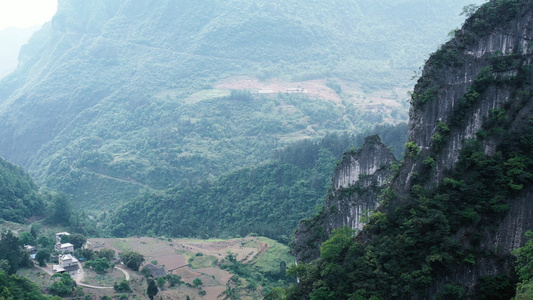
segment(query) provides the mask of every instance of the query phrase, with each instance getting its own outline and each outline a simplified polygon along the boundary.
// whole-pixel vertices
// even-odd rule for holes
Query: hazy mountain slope
[[[147,193],[134,199],[117,209],[114,214],[106,219],[109,231],[116,236],[124,236],[152,234],[170,236],[234,236],[238,234],[242,236],[252,233],[270,237],[283,242],[288,242],[299,220],[312,215],[327,192],[332,171],[343,152],[363,144],[363,134],[358,136],[329,134],[317,143],[308,140],[295,143],[282,150],[277,151],[274,157],[260,164],[235,170],[223,175],[212,181],[188,182],[168,191]],[[406,140],[406,122],[393,127],[384,126],[368,132],[368,134],[380,134],[389,145],[401,151]]]
[[[18,56],[21,46],[28,42],[31,36],[35,31],[40,28],[37,26],[26,28],[8,28],[0,30],[0,79],[4,77],[16,69],[18,61]]]
[[[337,102],[316,101],[315,97],[273,94],[265,97],[242,95],[229,96],[229,89],[217,89],[218,80],[233,75],[257,76],[261,78],[278,77],[300,82],[306,87],[304,80],[337,76],[342,87],[347,87],[346,79],[362,84],[365,88],[376,87],[409,86],[408,78],[421,62],[427,52],[445,39],[446,33],[460,23],[459,13],[465,1],[339,1],[289,1],[274,4],[267,1],[98,1],[60,1],[57,14],[50,23],[42,28],[21,51],[19,69],[0,82],[0,153],[10,160],[29,168],[39,181],[76,195],[78,203],[102,202],[128,199],[144,188],[166,189],[184,179],[193,180],[219,174],[234,167],[261,161],[275,148],[297,139],[324,135],[326,130],[363,130],[377,122],[395,122],[406,119],[401,105],[392,100],[381,106],[382,98],[361,100],[349,90],[337,97]],[[322,83],[324,90],[335,93]]]

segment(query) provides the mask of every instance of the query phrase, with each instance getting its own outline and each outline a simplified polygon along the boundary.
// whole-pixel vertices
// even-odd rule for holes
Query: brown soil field
[[[191,299],[203,299],[212,300],[221,299],[232,274],[215,266],[196,269],[190,267],[186,257],[196,258],[201,252],[201,257],[211,256],[219,261],[223,259],[229,251],[235,254],[238,260],[249,262],[254,261],[268,249],[267,245],[254,237],[226,240],[163,239],[145,237],[130,237],[121,239],[99,238],[89,238],[90,248],[96,251],[105,248],[114,250],[118,253],[124,251],[134,251],[143,254],[145,258],[145,264],[155,260],[159,266],[163,266],[167,272],[181,276],[183,282],[190,284],[198,277],[204,282],[202,288],[207,294],[201,297],[197,288],[188,287],[184,284],[177,288],[172,288],[167,284],[164,288],[156,297],[166,299],[182,299],[189,295]],[[147,284],[139,273],[128,270],[132,277],[132,284],[141,287]],[[90,291],[101,295],[106,294],[106,291]],[[115,291],[107,291],[107,294],[113,294]],[[142,288],[137,288],[135,289],[142,293]]]

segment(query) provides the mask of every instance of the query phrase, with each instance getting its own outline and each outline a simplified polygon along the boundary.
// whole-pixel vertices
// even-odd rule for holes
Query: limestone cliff
[[[533,79],[533,6],[528,0],[493,0],[480,7],[455,34],[455,38],[444,45],[429,58],[412,95],[406,154],[403,164],[385,188],[375,215],[359,233],[350,246],[328,244],[328,252],[307,268],[299,287],[302,294],[326,294],[338,297],[401,299],[508,299],[513,295],[514,261],[513,250],[524,245],[526,230],[533,230]],[[336,193],[332,192],[326,203],[322,218],[302,222],[298,229],[295,246],[302,246],[299,238],[310,231],[319,232],[317,226],[329,232],[336,227],[354,223],[338,222],[336,216],[326,216]],[[339,187],[351,178],[338,170],[333,181]],[[336,264],[343,266],[341,282],[329,273]],[[351,212],[349,206],[341,206],[347,215]],[[346,241],[343,236],[337,236],[337,240]],[[306,251],[317,256],[318,252]]]
[[[493,1],[492,6],[482,7],[456,34],[456,38],[445,45],[428,60],[423,73],[414,92],[410,116],[408,136],[416,153],[407,156],[403,166],[392,184],[393,189],[400,198],[410,192],[414,185],[418,184],[430,189],[440,184],[453,170],[465,145],[473,140],[480,142],[487,157],[494,157],[516,149],[508,149],[504,144],[509,136],[523,131],[530,123],[533,107],[531,91],[533,49],[531,41],[533,37],[533,8],[529,1]],[[472,247],[467,233],[475,228],[480,242],[478,252],[493,253],[489,255],[475,254],[476,263],[456,267],[444,276],[437,276],[424,298],[434,298],[447,282],[459,282],[465,289],[465,297],[473,297],[480,292],[481,277],[512,273],[513,265],[512,250],[524,245],[524,232],[533,229],[533,207],[531,203],[533,187],[526,185],[506,199],[509,209],[504,217],[493,219],[490,225],[474,224],[460,228],[454,235],[454,239],[462,242],[465,247]],[[400,205],[400,200],[393,207]]]
[[[295,241],[293,245],[293,253],[298,261],[309,261],[318,257],[319,253],[319,245],[326,240],[334,229],[345,226],[358,230],[362,229],[364,223],[362,219],[378,206],[378,197],[382,189],[388,182],[392,173],[390,166],[396,160],[390,150],[383,144],[378,136],[372,136],[365,138],[364,144],[359,150],[346,153],[341,161],[337,166],[334,173],[332,184],[322,211],[310,220],[304,220],[299,223],[295,237]]]

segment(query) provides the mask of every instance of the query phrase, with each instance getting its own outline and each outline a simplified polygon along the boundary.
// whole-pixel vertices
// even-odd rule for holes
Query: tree
[[[119,256],[121,260],[126,266],[135,271],[138,271],[140,266],[145,260],[143,255],[139,253],[131,251],[126,251],[128,252],[123,252],[119,253]]]
[[[87,261],[92,260],[97,257],[96,256],[95,252],[91,249],[79,249],[75,250],[75,256],[79,258],[79,259],[83,258]]]
[[[111,266],[109,262],[106,258],[97,258],[93,260],[91,260],[86,262],[85,265],[86,266],[94,270],[95,272],[99,274],[103,274],[106,273],[106,269],[110,268]]]
[[[130,292],[132,291],[128,281],[124,279],[119,283],[117,284],[115,281],[114,286],[115,291],[120,292]]]
[[[24,277],[20,277],[16,275],[8,275],[0,269],[0,299],[29,299],[36,300],[57,299],[56,297],[52,298],[42,295],[40,288],[34,283]]]
[[[87,239],[84,235],[77,233],[75,233],[70,235],[70,243],[72,243],[74,247],[74,249],[81,249],[85,244],[87,240]]]
[[[50,197],[52,198],[52,213],[49,218],[49,222],[53,224],[61,224],[66,226],[70,224],[70,218],[72,214],[72,209],[71,204],[66,194],[62,193],[51,193]]]
[[[105,258],[109,260],[110,262],[115,256],[115,251],[111,249],[104,249],[106,248],[102,249],[98,252],[97,253],[98,257],[103,258]]]
[[[157,279],[157,286],[162,290],[166,282],[165,278],[161,276],[160,275]]]
[[[150,278],[149,280],[148,278],[148,282],[147,293],[148,297],[153,300],[153,297],[158,293],[158,289],[154,280]]]
[[[195,287],[199,287],[203,285],[203,283],[201,279],[199,278],[195,278],[192,283],[193,283],[194,288]]]
[[[460,15],[464,15],[467,18],[469,18],[478,10],[479,6],[475,4],[471,4],[464,6],[462,11]]]
[[[141,273],[144,277],[149,278],[151,275],[151,273],[148,267],[146,267],[146,266],[142,268]]]
[[[10,230],[6,233],[2,233],[0,243],[0,260],[4,259],[8,261],[9,267],[8,274],[14,274],[21,267],[27,267],[31,265],[31,261],[29,259],[29,252],[25,251],[22,244],[18,238]]]
[[[34,240],[37,239],[37,231],[34,226],[31,226],[30,230],[30,234],[33,236]]]
[[[35,239],[33,235],[29,232],[24,232],[19,234],[19,238],[22,244],[25,245],[35,245]]]
[[[66,235],[62,235],[61,238],[60,242],[63,244],[65,243],[69,243],[71,242],[70,237],[70,235],[64,234]]]
[[[60,274],[57,273],[52,276],[52,279],[59,278],[60,278],[60,280],[53,283],[49,289],[51,294],[56,295],[63,297],[72,295],[73,294],[75,290],[77,285],[70,275],[70,274],[66,273]]]
[[[2,272],[2,271],[6,273],[9,271],[10,266],[8,260],[4,259],[0,259],[0,272]]]
[[[42,247],[44,248],[48,248],[53,246],[53,241],[50,239],[44,236],[42,236],[37,239],[37,243]]]
[[[174,287],[175,286],[180,284],[181,282],[181,276],[179,276],[175,274],[167,274],[167,281],[169,282],[170,286]]]
[[[39,264],[39,266],[46,266],[46,260],[47,262],[50,258],[50,253],[48,250],[44,249],[43,250],[39,250],[36,254],[35,258]]]

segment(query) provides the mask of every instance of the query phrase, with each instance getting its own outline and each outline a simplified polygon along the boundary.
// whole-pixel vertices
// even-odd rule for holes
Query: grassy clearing
[[[190,268],[194,269],[207,268],[215,266],[218,260],[215,256],[207,255],[199,255],[191,253],[187,253],[183,255],[186,257],[186,258]]]
[[[118,240],[114,242],[113,241],[113,246],[119,250],[122,251],[131,251],[132,247],[124,241],[122,240]]]
[[[182,100],[184,102],[187,104],[194,104],[202,101],[205,100],[222,97],[226,97],[230,95],[231,94],[230,90],[222,89],[208,89],[206,90],[201,90],[197,92]]]
[[[269,238],[262,237],[258,237],[257,239],[268,246],[268,250],[255,262],[253,264],[254,267],[262,270],[266,272],[270,272],[279,270],[280,263],[283,261],[286,263],[287,267],[293,264],[295,259],[291,256],[289,247]]]

